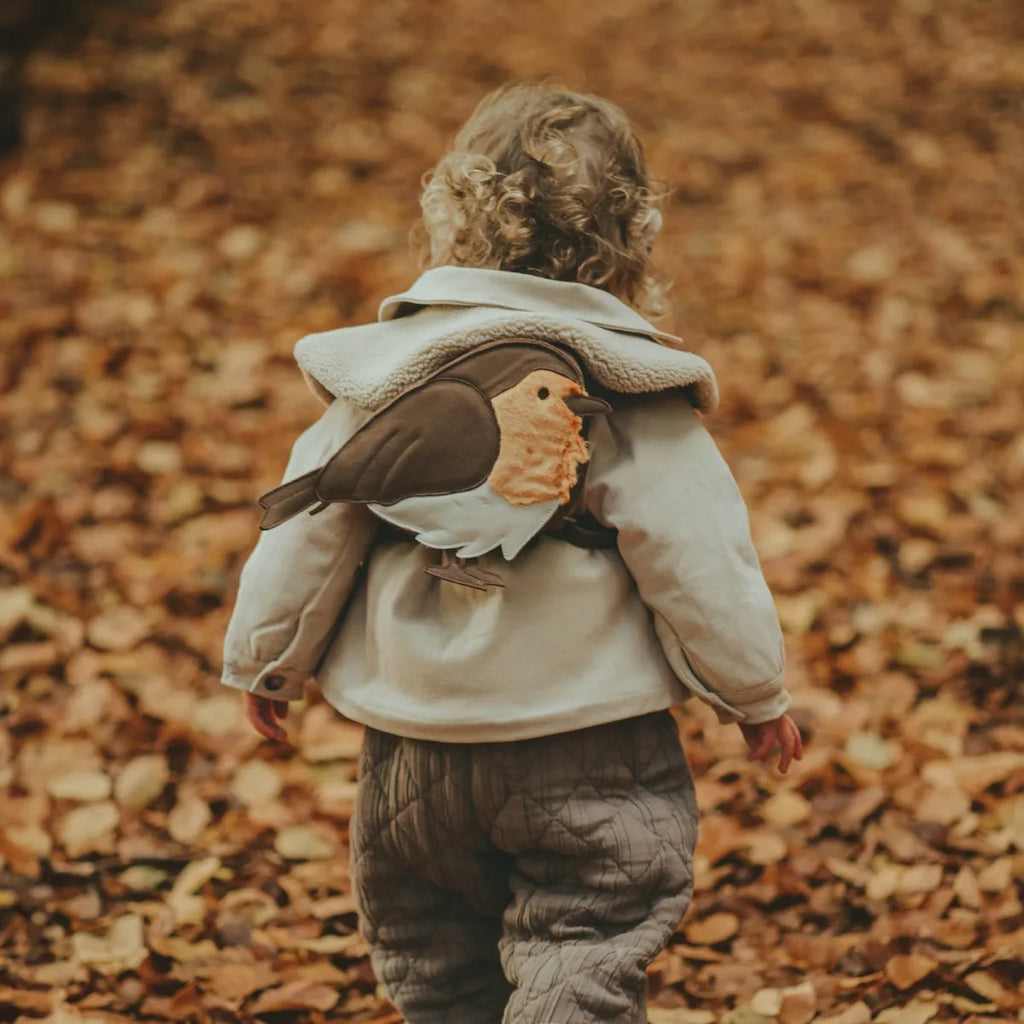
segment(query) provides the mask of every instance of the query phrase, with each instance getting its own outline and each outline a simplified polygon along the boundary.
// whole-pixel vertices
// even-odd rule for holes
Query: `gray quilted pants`
[[[645,968],[677,926],[690,900],[697,813],[693,784],[671,714],[662,712],[575,732],[509,743],[451,744],[406,739],[368,729],[361,764],[361,785],[352,827],[353,877],[373,966],[390,999],[412,1024],[646,1024]]]

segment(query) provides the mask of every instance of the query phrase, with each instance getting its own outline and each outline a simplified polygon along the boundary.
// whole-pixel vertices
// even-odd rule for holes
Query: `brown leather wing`
[[[368,421],[325,465],[316,484],[316,496],[323,501],[369,502],[386,505],[413,496],[448,494],[468,490],[483,483],[491,472],[499,450],[499,429],[490,403],[476,386],[461,380],[437,377],[403,394]]]

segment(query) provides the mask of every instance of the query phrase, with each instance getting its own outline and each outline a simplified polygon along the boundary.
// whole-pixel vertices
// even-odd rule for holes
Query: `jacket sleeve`
[[[678,392],[638,399],[620,398],[612,415],[594,422],[588,504],[600,522],[617,529],[619,551],[653,617],[656,632],[670,665],[683,683],[716,711],[721,721],[753,724],[774,719],[791,703],[783,682],[784,649],[777,614],[752,543],[746,507],[726,463],[689,402]]]
[[[302,697],[304,681],[314,673],[355,584],[357,573],[372,544],[379,520],[362,505],[335,503],[314,516],[305,511],[273,529],[263,532],[242,571],[237,599],[225,638],[223,684],[277,700],[294,700]],[[296,441],[283,479],[288,481],[323,464],[359,427],[367,415],[339,399]]]

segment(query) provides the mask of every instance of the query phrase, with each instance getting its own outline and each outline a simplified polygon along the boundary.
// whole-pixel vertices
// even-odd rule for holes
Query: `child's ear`
[[[314,378],[306,371],[301,370],[303,377],[307,385],[314,395],[321,401],[324,406],[329,406],[333,403],[335,396],[330,393],[321,383]]]

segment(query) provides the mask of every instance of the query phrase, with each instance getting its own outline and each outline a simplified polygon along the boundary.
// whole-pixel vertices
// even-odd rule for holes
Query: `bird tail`
[[[269,530],[283,523],[319,501],[316,491],[316,482],[321,470],[318,468],[283,484],[261,496],[258,504],[265,510],[260,525],[260,530]]]

